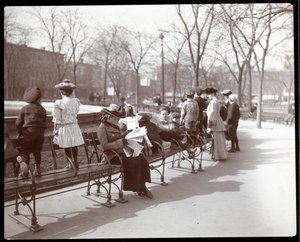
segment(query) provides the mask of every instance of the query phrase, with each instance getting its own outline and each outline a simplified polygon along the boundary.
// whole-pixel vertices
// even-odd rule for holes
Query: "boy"
[[[41,152],[43,144],[46,118],[47,114],[45,108],[41,104],[41,91],[39,87],[35,86],[26,89],[24,95],[24,101],[29,103],[22,108],[16,120],[16,127],[19,139],[22,139],[22,152],[21,156],[23,161],[29,166],[30,158],[30,154],[33,153],[35,160],[34,176],[38,176],[41,174],[41,170],[40,166],[41,162]],[[23,171],[22,167],[26,170],[26,166],[22,166],[21,167],[22,174],[26,178],[28,173]]]

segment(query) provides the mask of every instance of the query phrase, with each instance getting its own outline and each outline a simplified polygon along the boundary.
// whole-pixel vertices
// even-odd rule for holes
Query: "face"
[[[162,120],[168,121],[169,116],[167,111],[166,110],[162,110],[160,116]]]

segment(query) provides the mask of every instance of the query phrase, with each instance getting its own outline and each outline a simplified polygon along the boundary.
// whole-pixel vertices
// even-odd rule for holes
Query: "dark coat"
[[[228,125],[237,125],[239,121],[240,115],[239,105],[235,102],[231,103],[230,103],[228,107],[227,116],[226,121]]]

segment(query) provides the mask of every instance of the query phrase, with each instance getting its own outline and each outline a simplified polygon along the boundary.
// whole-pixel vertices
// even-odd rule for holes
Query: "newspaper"
[[[142,143],[144,138],[147,144],[147,145],[151,147],[152,145],[147,135],[147,131],[146,127],[142,127],[133,130],[125,136],[126,141],[127,139],[128,145],[124,148],[123,149],[127,157],[133,156],[131,157],[137,157],[142,151],[144,147],[144,146],[139,143]]]

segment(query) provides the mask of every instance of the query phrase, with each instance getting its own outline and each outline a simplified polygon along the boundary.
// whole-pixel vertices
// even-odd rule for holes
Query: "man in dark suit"
[[[195,93],[194,99],[198,104],[199,108],[199,112],[197,128],[201,133],[202,129],[203,131],[202,126],[204,126],[204,130],[206,130],[207,126],[206,124],[207,120],[204,111],[207,107],[208,101],[207,99],[203,98],[202,94],[204,93],[204,90],[199,87],[198,87],[194,89]]]
[[[227,151],[230,152],[235,152],[240,151],[238,138],[237,135],[237,129],[239,121],[240,115],[239,105],[235,102],[235,96],[232,94],[231,93],[228,97],[229,101],[228,105],[228,109],[226,121],[224,122],[228,129],[228,134],[231,141],[231,148]]]

